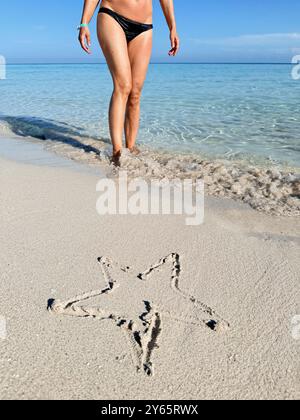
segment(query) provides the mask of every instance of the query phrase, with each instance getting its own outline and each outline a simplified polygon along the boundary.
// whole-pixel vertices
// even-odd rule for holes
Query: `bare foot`
[[[128,150],[134,155],[137,156],[141,154],[141,153],[140,149],[136,146],[133,147]]]
[[[119,167],[121,166],[120,160],[121,158],[121,151],[114,153],[111,159],[111,162],[114,166]]]

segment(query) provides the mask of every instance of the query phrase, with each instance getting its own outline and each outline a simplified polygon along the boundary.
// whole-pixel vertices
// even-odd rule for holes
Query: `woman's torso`
[[[143,23],[152,23],[152,0],[102,0],[101,6],[109,8],[123,16],[136,21]]]

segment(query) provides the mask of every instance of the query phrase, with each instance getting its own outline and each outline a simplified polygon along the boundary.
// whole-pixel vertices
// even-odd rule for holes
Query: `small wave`
[[[143,177],[145,179],[193,179],[203,179],[206,187],[206,194],[215,196],[231,198],[246,203],[256,210],[270,214],[289,216],[300,216],[300,175],[296,170],[282,169],[273,164],[268,167],[252,165],[242,160],[208,159],[202,157],[196,154],[182,154],[151,150],[143,147],[141,155],[134,156],[125,150],[121,159],[121,169],[126,170],[131,178]],[[111,166],[109,156],[111,148],[108,139],[91,138],[82,130],[57,121],[20,117],[2,117],[0,119],[0,133],[15,135],[43,140],[47,149],[71,159],[91,165],[101,165],[107,172],[117,175],[118,170]]]
[[[121,170],[127,170],[131,177],[155,178],[162,179],[203,179],[205,183],[206,193],[214,196],[230,198],[243,201],[255,209],[269,214],[291,216],[300,216],[300,175],[294,172],[285,172],[275,167],[264,168],[255,166],[250,166],[241,161],[205,160],[198,156],[161,153],[145,150],[141,156],[134,157],[126,151],[121,158]]]

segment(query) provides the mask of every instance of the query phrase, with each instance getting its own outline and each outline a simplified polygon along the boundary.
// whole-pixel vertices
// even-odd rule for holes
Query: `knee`
[[[142,93],[142,86],[138,85],[134,84],[136,85],[133,85],[132,89],[129,96],[129,104],[132,106],[137,106],[139,105]]]
[[[123,80],[115,83],[115,87],[114,92],[122,96],[127,99],[129,96],[132,90],[132,84],[130,80]]]

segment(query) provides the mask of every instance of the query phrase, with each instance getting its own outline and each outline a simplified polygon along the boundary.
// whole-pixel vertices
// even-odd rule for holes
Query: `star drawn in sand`
[[[180,284],[180,278],[182,270],[179,254],[173,253],[162,259],[157,263],[153,265],[143,273],[135,274],[130,267],[123,267],[105,257],[98,259],[106,284],[104,289],[92,291],[64,301],[54,300],[48,300],[48,310],[55,314],[87,318],[95,318],[101,321],[110,320],[125,333],[132,352],[133,361],[137,371],[142,371],[150,377],[153,373],[153,364],[151,360],[153,352],[158,346],[158,338],[162,330],[162,318],[168,318],[174,321],[207,328],[215,332],[220,332],[228,329],[230,325],[210,307],[181,289]],[[100,298],[100,302],[95,305],[88,305],[87,301],[94,298]]]

